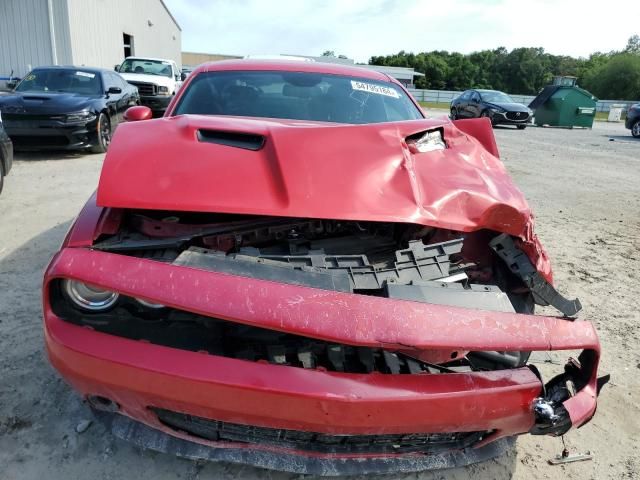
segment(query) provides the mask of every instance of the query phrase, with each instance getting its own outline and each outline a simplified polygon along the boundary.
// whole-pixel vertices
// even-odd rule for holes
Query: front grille
[[[517,121],[525,121],[529,118],[529,114],[526,112],[507,112],[506,114],[506,118],[510,120]]]
[[[11,139],[15,147],[64,147],[69,145],[68,138],[63,136],[46,136],[32,135],[26,136],[21,135],[19,136],[12,136]]]
[[[302,451],[339,454],[394,453],[419,453],[434,454],[471,447],[491,432],[485,431],[437,433],[366,435],[334,435],[311,432],[244,425],[213,420],[158,408],[150,407],[160,422],[170,428],[205,440],[225,442],[238,442],[250,444],[268,445]]]
[[[157,94],[157,86],[153,84],[149,83],[141,82],[128,82],[137,87],[140,95],[147,96],[152,96]]]

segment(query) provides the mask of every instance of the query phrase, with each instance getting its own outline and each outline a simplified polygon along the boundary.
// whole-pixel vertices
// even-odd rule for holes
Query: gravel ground
[[[640,431],[640,317],[636,308],[640,267],[639,241],[640,181],[640,147],[619,124],[597,123],[593,130],[527,129],[496,128],[495,132],[505,164],[527,196],[537,216],[538,232],[554,263],[557,285],[569,296],[580,296],[584,307],[581,317],[596,322],[603,347],[601,370],[612,374],[612,381],[603,391],[598,413],[591,423],[565,437],[572,452],[592,451],[595,460],[558,467],[547,466],[547,460],[562,450],[561,439],[541,437],[521,437],[515,451],[498,459],[464,469],[385,477],[390,479],[561,478],[640,478],[640,455],[637,450]],[[44,478],[52,480],[130,478],[162,480],[180,478],[192,479],[249,478],[289,479],[297,476],[226,464],[204,464],[139,450],[112,437],[100,424],[86,422],[92,418],[89,410],[49,366],[44,355],[41,326],[40,285],[43,269],[60,243],[71,221],[97,184],[103,156],[54,154],[19,155],[0,198],[0,470],[0,478],[10,480]],[[536,356],[542,368],[562,368],[544,361],[564,362],[566,355]]]

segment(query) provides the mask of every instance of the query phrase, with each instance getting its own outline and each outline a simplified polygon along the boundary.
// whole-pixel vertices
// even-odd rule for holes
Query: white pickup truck
[[[173,97],[180,87],[185,77],[174,61],[170,60],[144,57],[127,57],[121,64],[116,66],[115,70],[121,74],[127,82],[137,87],[140,95],[141,104],[150,107],[155,116],[162,115]]]

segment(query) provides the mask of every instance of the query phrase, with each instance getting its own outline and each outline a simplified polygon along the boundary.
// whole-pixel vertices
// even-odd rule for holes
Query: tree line
[[[444,90],[465,90],[471,88],[481,88],[501,90],[509,93],[535,95],[557,75],[568,75],[578,77],[578,84],[600,99],[640,100],[640,36],[634,35],[629,39],[626,47],[622,50],[605,53],[599,52],[592,53],[588,58],[555,55],[545,52],[543,48],[516,48],[510,51],[503,47],[466,54],[444,51],[433,51],[414,54],[403,51],[393,55],[371,57],[368,64],[385,66],[412,67],[426,77],[415,77],[416,88]]]

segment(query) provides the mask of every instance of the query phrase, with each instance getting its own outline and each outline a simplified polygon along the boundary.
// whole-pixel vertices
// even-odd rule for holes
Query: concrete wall
[[[80,65],[110,68],[124,60],[123,33],[132,34],[134,41],[134,55],[171,59],[181,66],[181,32],[161,0],[66,0],[68,5],[73,64]]]
[[[12,69],[15,76],[23,76],[34,66],[52,64],[52,54],[48,8],[47,0],[0,0],[0,78],[9,76]]]

